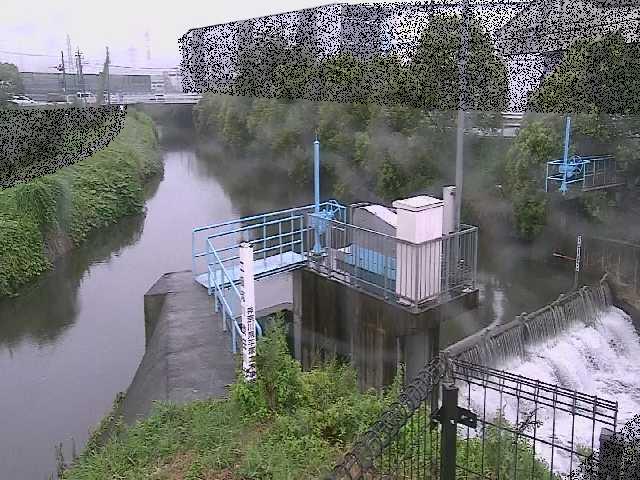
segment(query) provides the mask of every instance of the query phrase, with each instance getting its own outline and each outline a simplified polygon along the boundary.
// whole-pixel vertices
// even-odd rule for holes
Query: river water
[[[109,410],[116,393],[126,390],[144,353],[143,294],[165,272],[189,269],[191,265],[191,229],[195,226],[311,200],[311,193],[293,196],[286,178],[278,175],[245,182],[244,176],[221,171],[209,159],[199,156],[188,134],[178,146],[165,142],[163,149],[165,176],[149,187],[145,215],[126,219],[93,235],[80,247],[58,261],[54,269],[23,290],[19,298],[0,301],[0,479],[46,479],[55,469],[55,445],[63,441],[67,458],[71,455],[73,443],[79,453],[88,437],[88,433]],[[453,319],[442,334],[442,344],[448,344],[494,321],[508,320],[524,310],[530,311],[552,300],[571,286],[572,274],[570,266],[556,267],[527,260],[526,255],[504,249],[491,242],[481,242],[479,272],[481,307],[474,312]]]

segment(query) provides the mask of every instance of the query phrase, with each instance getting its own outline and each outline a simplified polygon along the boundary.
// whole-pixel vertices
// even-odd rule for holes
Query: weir
[[[493,366],[515,357],[525,357],[525,346],[543,342],[557,336],[578,324],[593,326],[598,322],[602,315],[613,303],[611,291],[605,275],[597,285],[585,286],[574,292],[560,295],[558,299],[532,313],[523,313],[510,322],[500,325],[492,325],[460,341],[444,350],[445,356],[480,365]]]

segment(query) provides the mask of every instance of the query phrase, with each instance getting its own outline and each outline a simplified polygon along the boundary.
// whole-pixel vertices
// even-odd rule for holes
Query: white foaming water
[[[514,359],[499,365],[498,369],[604,399],[618,402],[618,430],[628,421],[640,412],[640,340],[628,315],[612,306],[593,327],[579,325],[552,340],[526,347],[526,359]],[[535,437],[548,441],[555,437],[555,443],[574,451],[578,445],[599,450],[599,436],[602,424],[597,423],[594,430],[592,421],[561,412],[548,407],[540,407],[537,412],[537,420],[543,423],[536,428]],[[504,418],[512,424],[522,422],[533,410],[533,402],[520,400],[510,395],[500,395],[497,391],[486,390],[486,417],[493,417],[502,403]],[[556,448],[536,443],[536,456],[551,465],[553,460],[553,470],[558,473],[567,473],[578,466],[577,457]],[[484,390],[479,387],[472,389],[470,407],[482,417],[484,405]],[[531,435],[535,432],[532,425],[526,432]],[[610,414],[606,409],[599,409],[601,413]],[[572,446],[572,430],[574,442]]]

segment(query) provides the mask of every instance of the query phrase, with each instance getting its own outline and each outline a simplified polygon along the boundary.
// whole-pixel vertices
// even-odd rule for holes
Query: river
[[[165,272],[189,269],[191,265],[191,229],[195,226],[311,200],[311,192],[301,195],[292,194],[286,178],[276,175],[271,178],[260,177],[257,182],[244,182],[244,174],[234,177],[230,171],[220,172],[210,160],[197,154],[189,132],[180,143],[163,141],[164,178],[149,186],[144,215],[126,219],[93,235],[81,246],[57,262],[54,269],[23,290],[19,298],[0,301],[0,479],[45,479],[55,471],[55,445],[63,441],[67,460],[74,446],[79,453],[88,438],[88,433],[109,410],[116,393],[126,390],[144,353],[143,294]],[[454,319],[443,333],[442,343],[447,344],[496,320],[507,320],[524,310],[530,311],[546,303],[571,286],[572,274],[570,266],[561,267],[528,261],[523,253],[508,252],[491,242],[481,242],[479,272],[481,307],[476,311]]]

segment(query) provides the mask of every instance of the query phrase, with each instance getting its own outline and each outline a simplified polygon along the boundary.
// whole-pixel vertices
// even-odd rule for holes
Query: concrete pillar
[[[303,333],[302,326],[302,306],[303,302],[302,287],[302,270],[297,270],[292,273],[293,281],[293,290],[292,295],[293,299],[293,330],[294,352],[294,357],[302,363],[302,337]]]
[[[396,293],[402,299],[414,305],[439,294],[441,289],[441,264],[442,242],[436,241],[424,244],[430,240],[442,238],[444,201],[430,196],[418,196],[393,202],[393,206],[397,209],[397,238],[406,241],[397,244],[396,275]]]
[[[443,188],[443,227],[442,234],[449,234],[456,231],[456,227],[455,223],[456,217],[456,209],[455,200],[456,190],[455,186],[448,186]]]

